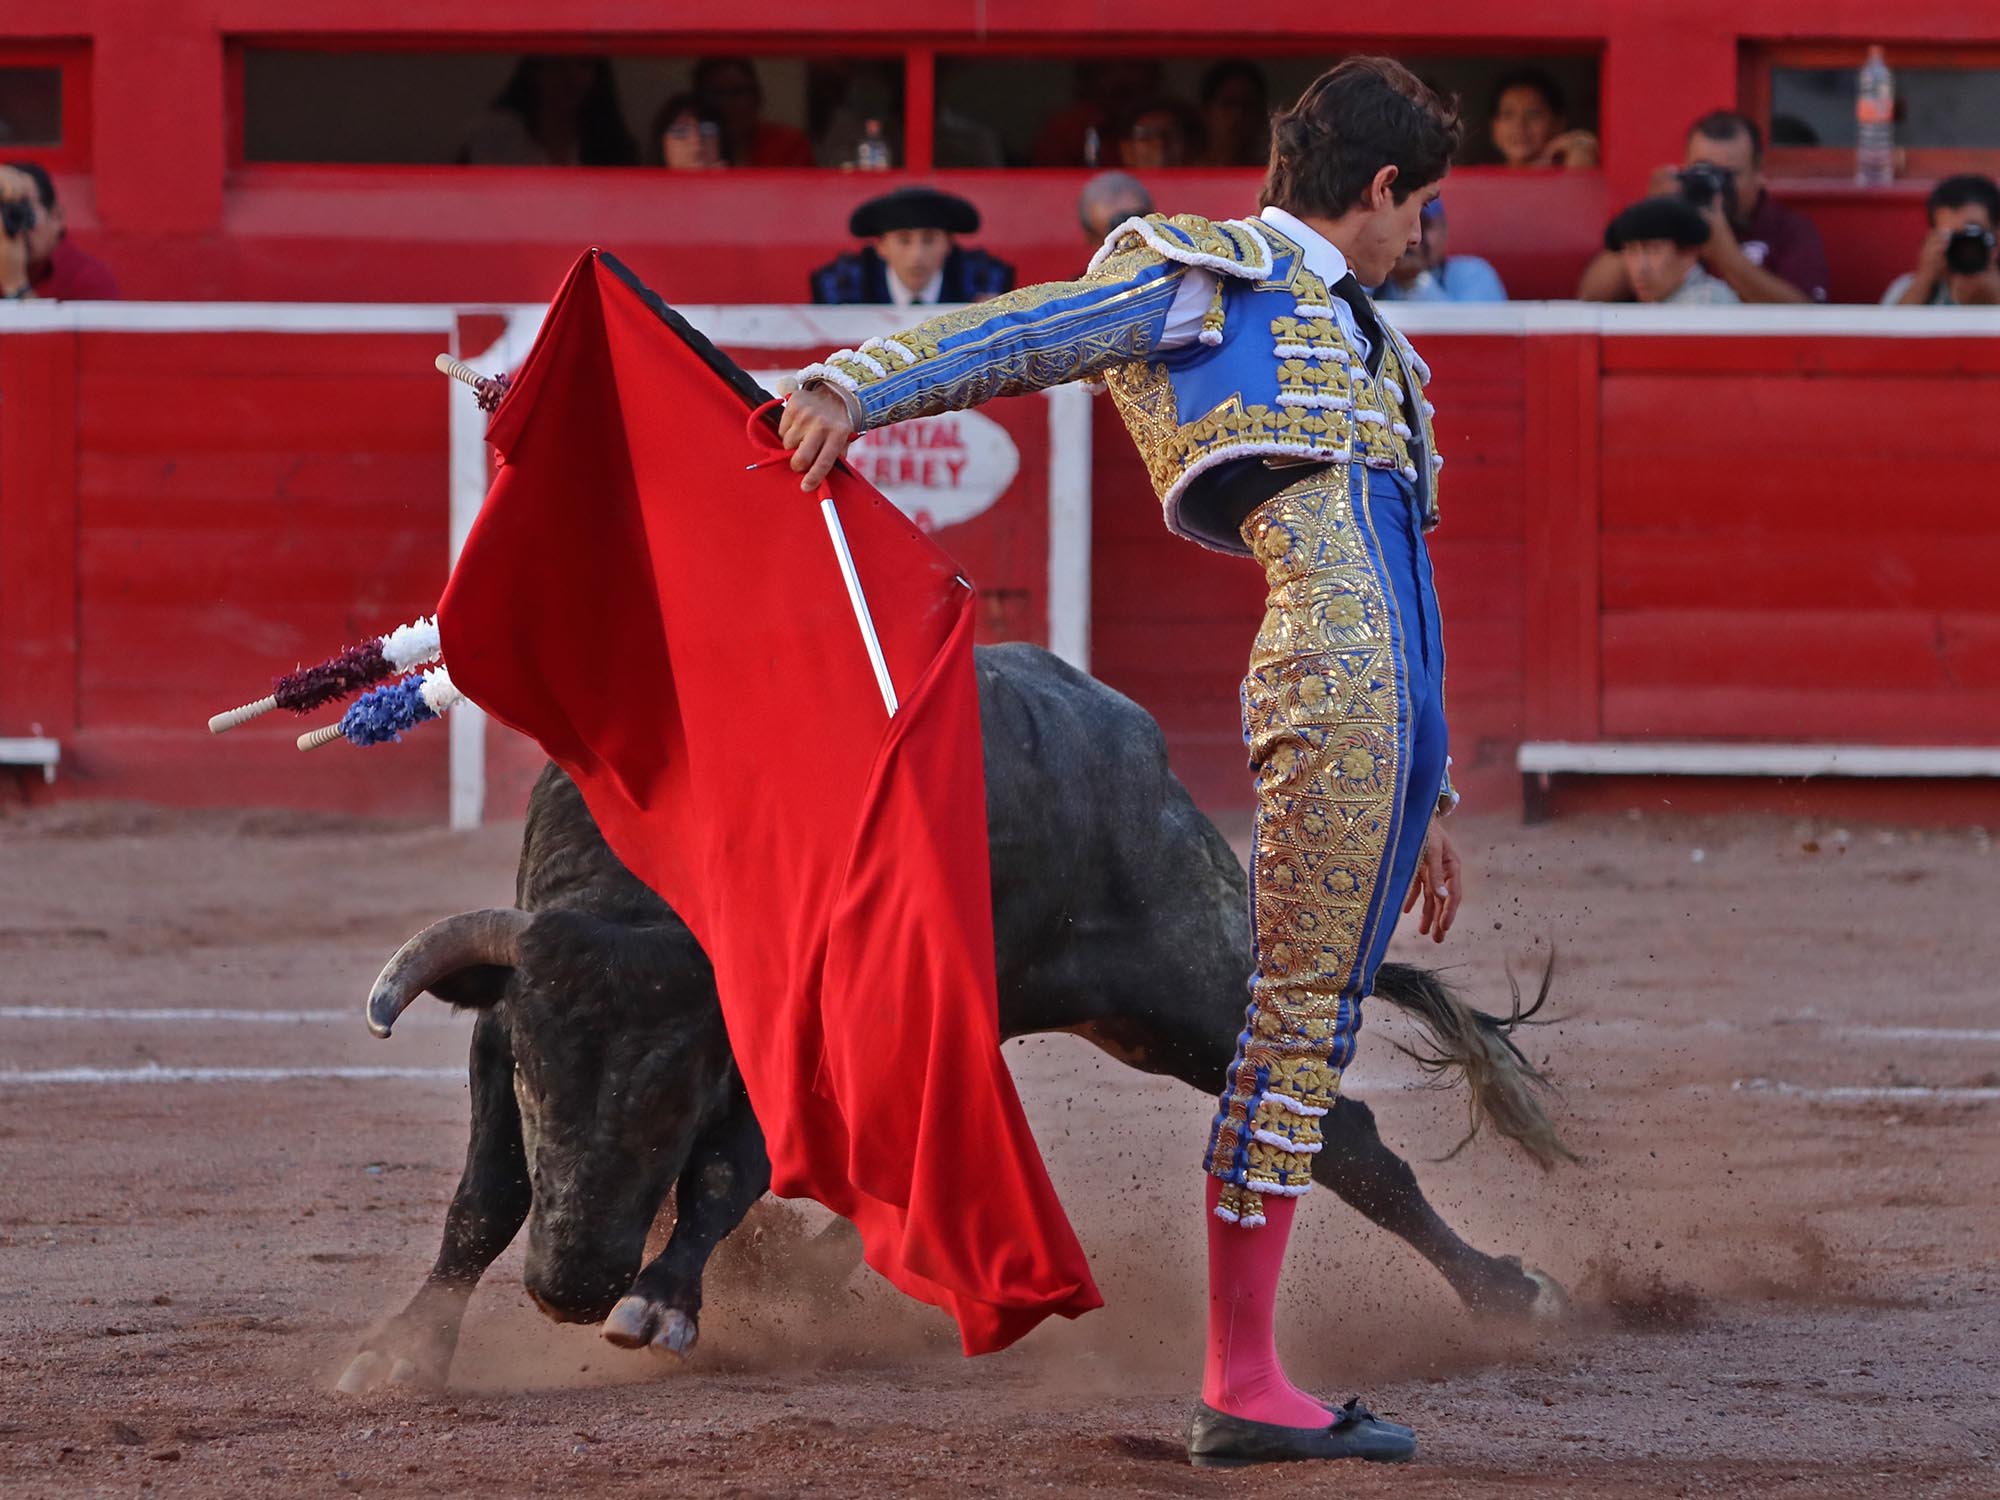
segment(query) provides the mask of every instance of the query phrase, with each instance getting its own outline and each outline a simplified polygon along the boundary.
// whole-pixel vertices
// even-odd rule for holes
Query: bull
[[[525,1284],[536,1305],[560,1322],[599,1322],[611,1343],[688,1353],[698,1338],[704,1265],[770,1183],[763,1138],[729,1049],[711,966],[688,928],[610,852],[572,780],[549,765],[530,794],[513,908],[463,913],[426,928],[391,958],[368,997],[368,1025],[381,1037],[422,993],[477,1012],[470,1050],[471,1140],[434,1266],[411,1302],[365,1341],[338,1383],[349,1394],[389,1385],[443,1386],[469,1297],[486,1269],[528,1223]],[[1234,1054],[1252,961],[1247,882],[1240,862],[1170,770],[1160,727],[1139,705],[1038,648],[1011,643],[976,652],[990,835],[1000,1026],[1004,1036],[1063,1031],[1085,1037],[1122,1062],[1213,1094]],[[1546,1275],[1469,1246],[1429,1205],[1409,1165],[1383,1142],[1367,1104],[1343,1094],[1328,1118],[1314,1179],[1430,1260],[1470,1309],[1534,1317],[1560,1309],[1562,1290]],[[1508,1035],[1535,1007],[1502,1019],[1471,1009],[1435,973],[1391,962],[1379,972],[1376,994],[1415,1017],[1428,1037],[1427,1061],[1463,1072],[1474,1110],[1546,1167],[1567,1155],[1536,1096],[1544,1082]],[[665,1248],[642,1267],[647,1236],[671,1190],[677,1211]]]

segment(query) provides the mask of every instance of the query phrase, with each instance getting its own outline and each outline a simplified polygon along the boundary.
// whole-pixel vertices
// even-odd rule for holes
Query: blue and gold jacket
[[[1437,519],[1433,410],[1422,394],[1430,370],[1394,329],[1373,378],[1340,327],[1325,283],[1305,266],[1302,248],[1263,219],[1216,221],[1185,215],[1135,218],[1115,229],[1079,281],[1034,286],[936,317],[893,337],[871,339],[798,372],[801,382],[828,381],[853,394],[866,429],[1090,377],[1103,378],[1146,464],[1171,530],[1220,550],[1244,554],[1241,538],[1198,526],[1181,501],[1207,474],[1247,459],[1279,464],[1357,462],[1402,473],[1419,490],[1428,529]],[[1213,272],[1217,284],[1196,342],[1162,352],[1158,347],[1169,311],[1191,266]]]

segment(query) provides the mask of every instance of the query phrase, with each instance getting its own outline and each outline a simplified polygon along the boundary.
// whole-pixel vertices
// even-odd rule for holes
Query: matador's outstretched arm
[[[838,351],[799,372],[801,387],[824,384],[842,392],[857,432],[916,417],[971,407],[998,396],[1026,393],[1084,378],[1146,356],[1155,347],[1187,267],[1137,245],[1106,259],[1081,280],[1030,286],[977,305],[944,313],[895,336],[867,340],[858,349]]]

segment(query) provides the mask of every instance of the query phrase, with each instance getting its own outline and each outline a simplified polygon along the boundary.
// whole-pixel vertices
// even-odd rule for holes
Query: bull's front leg
[[[1324,1123],[1324,1147],[1314,1160],[1313,1177],[1380,1227],[1406,1241],[1438,1269],[1469,1309],[1516,1317],[1553,1317],[1562,1314],[1565,1300],[1560,1287],[1542,1272],[1524,1270],[1519,1258],[1490,1256],[1468,1245],[1429,1203],[1408,1164],[1381,1140],[1370,1108],[1361,1101],[1342,1094]]]
[[[740,1080],[732,1077],[729,1098],[721,1115],[697,1139],[677,1184],[675,1224],[666,1247],[636,1277],[631,1289],[607,1317],[600,1330],[604,1338],[621,1347],[638,1348],[649,1344],[685,1356],[697,1341],[704,1269],[716,1245],[736,1228],[770,1184],[770,1166],[763,1138]]]
[[[470,1054],[471,1136],[464,1170],[447,1214],[442,1245],[429,1275],[407,1306],[366,1338],[337,1384],[339,1392],[357,1396],[389,1385],[441,1390],[447,1381],[466,1307],[479,1279],[517,1234],[531,1207],[532,1193],[513,1085],[514,1061],[504,1026],[492,1012],[484,1012],[475,1024]]]

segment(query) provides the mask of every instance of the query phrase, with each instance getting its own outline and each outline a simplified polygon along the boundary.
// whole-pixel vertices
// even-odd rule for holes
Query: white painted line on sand
[[[1973,1086],[1959,1087],[1941,1087],[1909,1085],[1811,1087],[1761,1079],[1735,1080],[1731,1090],[1744,1093],[1762,1093],[1814,1102],[1905,1102],[1968,1103],[2000,1102],[2000,1087]]]
[[[229,1008],[133,1008],[15,1005],[0,1007],[0,1021],[82,1022],[134,1022],[152,1024],[334,1024],[365,1028],[365,1015],[361,1006],[345,1009],[257,1010]],[[397,1025],[450,1025],[451,1016],[431,1014],[405,1015]]]
[[[190,1083],[268,1083],[300,1080],[466,1082],[465,1068],[383,1067],[167,1067],[151,1063],[140,1067],[112,1069],[79,1067],[32,1070],[0,1070],[0,1086],[173,1084]]]
[[[2000,1043],[2000,1029],[1925,1027],[1904,1027],[1857,1025],[1839,1027],[1841,1035],[1887,1040]]]

